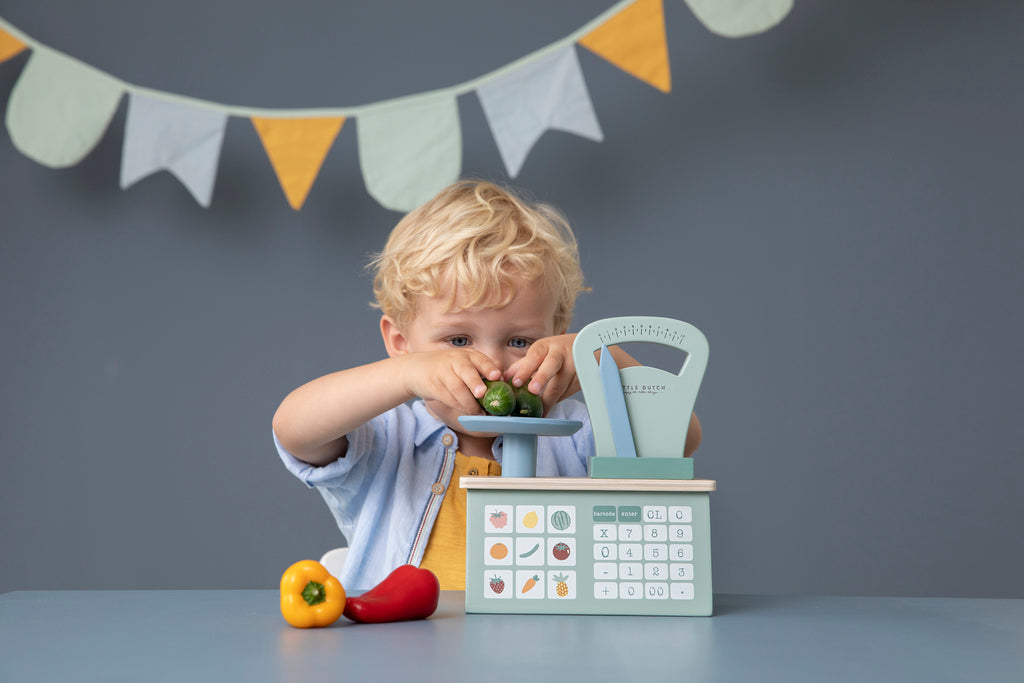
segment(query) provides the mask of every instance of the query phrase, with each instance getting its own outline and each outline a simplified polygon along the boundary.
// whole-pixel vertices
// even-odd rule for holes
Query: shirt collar
[[[416,432],[414,435],[414,442],[416,447],[420,447],[426,440],[439,432],[443,430],[451,431],[447,426],[428,411],[423,400],[415,400],[412,405],[412,409],[417,418],[416,423]],[[452,434],[457,440],[457,435]]]

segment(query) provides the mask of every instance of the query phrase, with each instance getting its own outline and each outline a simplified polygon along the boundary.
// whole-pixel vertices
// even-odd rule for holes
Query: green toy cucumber
[[[530,392],[525,385],[515,390],[516,407],[513,414],[519,417],[542,417],[543,413],[543,405],[540,397]]]
[[[484,395],[478,401],[481,406],[487,413],[497,416],[506,416],[511,414],[516,406],[516,397],[513,388],[505,382],[500,380],[484,380],[487,389]]]

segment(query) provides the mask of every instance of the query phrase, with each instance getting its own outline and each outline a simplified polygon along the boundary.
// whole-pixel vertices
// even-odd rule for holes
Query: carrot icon
[[[539,576],[535,575],[526,581],[520,593],[525,593],[534,587],[539,580]]]

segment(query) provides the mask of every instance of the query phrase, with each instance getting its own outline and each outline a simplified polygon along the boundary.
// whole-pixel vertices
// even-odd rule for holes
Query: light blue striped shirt
[[[347,455],[323,467],[316,467],[295,458],[273,436],[279,455],[290,472],[322,495],[350,549],[339,581],[350,590],[364,590],[376,585],[396,567],[405,563],[419,565],[445,493],[450,485],[459,486],[451,480],[459,435],[429,413],[421,399],[390,410],[355,429],[348,435],[349,445]],[[547,417],[582,421],[584,426],[571,437],[538,437],[537,476],[587,476],[587,461],[594,453],[593,433],[585,404],[570,398],[556,405]],[[497,437],[492,451],[499,464],[502,458],[501,437]]]

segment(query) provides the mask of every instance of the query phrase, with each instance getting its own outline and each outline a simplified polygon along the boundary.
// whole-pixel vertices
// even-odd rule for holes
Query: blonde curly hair
[[[556,302],[554,328],[557,332],[568,328],[577,296],[585,290],[576,240],[565,217],[549,204],[528,200],[509,189],[484,181],[462,180],[446,188],[428,202],[406,215],[394,228],[384,248],[368,266],[375,273],[374,284],[375,306],[404,329],[414,317],[417,296],[445,297],[449,308],[473,309],[506,306],[513,298],[516,279],[544,280]]]

